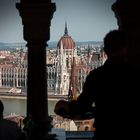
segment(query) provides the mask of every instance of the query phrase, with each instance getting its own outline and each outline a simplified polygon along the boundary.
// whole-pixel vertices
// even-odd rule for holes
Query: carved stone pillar
[[[128,45],[128,63],[133,65],[134,66],[139,67],[140,65],[140,18],[139,5],[138,1],[132,0],[117,0],[112,6],[112,10],[113,10],[117,18],[118,22],[119,29],[125,32],[127,37]]]
[[[43,140],[47,138],[48,140],[48,132],[51,128],[50,119],[49,121],[48,112],[48,99],[47,92],[46,61],[46,48],[47,44],[46,43],[50,38],[50,25],[53,14],[56,8],[54,3],[51,3],[51,0],[21,0],[21,3],[17,3],[16,6],[19,11],[20,15],[22,19],[23,29],[24,38],[27,42],[28,52],[28,65],[27,86],[27,121],[31,121],[32,122],[27,131],[29,131],[28,134],[30,135],[30,139],[34,139]]]

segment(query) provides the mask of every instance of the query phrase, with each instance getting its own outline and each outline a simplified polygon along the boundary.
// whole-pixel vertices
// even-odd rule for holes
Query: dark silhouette
[[[118,30],[113,30],[106,35],[104,39],[104,50],[108,57],[106,61],[103,66],[97,68],[91,71],[87,77],[82,92],[76,101],[69,102],[65,101],[60,101],[56,104],[54,112],[59,115],[69,118],[74,119],[83,119],[93,117],[90,113],[93,103],[95,103],[95,108],[93,112],[95,119],[96,125],[96,129],[95,138],[99,139],[103,137],[105,139],[112,139],[116,138],[120,139],[120,135],[122,139],[128,137],[128,132],[130,128],[130,124],[127,119],[132,116],[130,112],[130,104],[132,100],[132,92],[134,88],[132,81],[135,82],[132,74],[133,72],[131,68],[127,63],[127,51],[126,44],[127,44],[124,33]]]
[[[25,138],[24,132],[23,134],[21,130],[20,128],[19,128],[17,123],[9,120],[4,119],[3,116],[4,107],[2,102],[0,99],[0,140],[24,140]]]

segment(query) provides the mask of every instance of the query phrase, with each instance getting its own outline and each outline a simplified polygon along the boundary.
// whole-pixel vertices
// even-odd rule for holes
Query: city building
[[[68,31],[67,23],[65,23],[65,27],[63,36],[60,38],[55,49],[47,48],[46,66],[47,70],[47,84],[48,94],[61,96],[62,95],[67,95],[68,99],[76,99],[82,91],[82,88],[86,77],[91,70],[103,65],[106,59],[106,56],[103,51],[102,46],[98,47],[94,46],[93,44],[89,44],[81,46],[76,46],[75,42],[69,34]],[[18,91],[23,88],[26,93],[27,83],[27,58],[28,54],[27,53],[27,49],[23,51],[23,49],[17,47],[15,51],[0,51],[0,87],[10,88],[9,93],[23,93]],[[55,115],[54,117],[53,115],[53,124],[55,128],[65,128],[65,130],[72,130],[83,131],[94,130],[93,125],[94,120],[88,120],[82,121],[80,120],[74,121],[67,119],[65,119]]]
[[[77,47],[75,42],[69,34],[68,31],[67,23],[65,23],[64,35],[60,38],[55,49],[51,49],[53,50],[47,48],[47,55],[46,59],[47,63],[46,65],[47,69],[47,85],[48,93],[51,94],[58,95],[56,94],[63,95],[67,95],[69,92],[70,87],[72,90],[73,95],[79,95],[82,90],[83,84],[87,75],[91,70],[100,66],[103,64],[106,58],[101,45],[101,48],[92,46],[88,44],[83,46],[79,46]],[[0,51],[0,87],[12,87],[10,88],[16,87],[27,88],[27,50],[24,50],[20,48],[16,48],[16,50],[14,51]]]

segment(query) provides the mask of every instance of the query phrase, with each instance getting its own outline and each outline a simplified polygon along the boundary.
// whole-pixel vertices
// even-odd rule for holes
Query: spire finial
[[[68,35],[67,22],[66,20],[65,23],[65,29],[64,34],[67,35]]]

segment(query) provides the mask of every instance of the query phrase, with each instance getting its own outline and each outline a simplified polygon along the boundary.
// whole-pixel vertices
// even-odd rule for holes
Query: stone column
[[[118,22],[119,29],[125,32],[127,37],[128,47],[128,63],[136,67],[140,67],[140,46],[139,48],[140,42],[140,18],[139,5],[139,1],[127,0],[118,0],[112,5],[112,9],[114,12]]]
[[[46,43],[50,38],[50,25],[53,14],[56,8],[54,3],[51,3],[51,0],[21,0],[21,2],[16,4],[16,6],[19,11],[20,15],[22,19],[23,29],[24,40],[28,41],[27,42],[28,52],[28,65],[27,86],[27,115],[26,122],[31,121],[30,125],[27,130],[31,140],[34,139],[42,140],[46,139],[50,139],[50,138],[47,132],[51,130],[51,124],[48,114],[48,102],[47,89],[46,68],[46,48],[47,44]]]
[[[2,87],[2,70],[0,66],[0,87]]]

